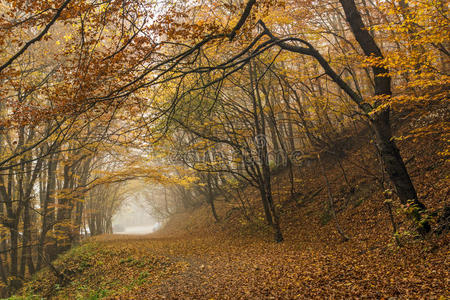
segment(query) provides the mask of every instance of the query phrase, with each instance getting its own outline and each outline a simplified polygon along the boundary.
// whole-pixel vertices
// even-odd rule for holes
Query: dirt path
[[[325,243],[285,242],[280,244],[255,238],[226,238],[222,236],[157,238],[150,236],[113,236],[100,237],[72,250],[54,264],[70,278],[70,282],[60,284],[48,274],[42,274],[29,285],[28,291],[53,299],[270,299],[350,299],[354,298],[379,299],[394,297],[398,299],[448,299],[450,295],[446,288],[449,284],[449,261],[445,259],[448,249],[441,248],[437,253],[405,255],[405,252],[378,248],[362,250],[355,241],[330,246]]]
[[[334,248],[320,243],[284,243],[280,244],[252,239],[233,240],[221,239],[217,237],[191,238],[111,237],[98,242],[104,246],[114,249],[127,249],[138,257],[150,253],[156,257],[162,257],[167,261],[168,269],[162,272],[161,280],[144,282],[116,298],[131,299],[265,299],[346,298],[353,297],[382,298],[397,297],[410,299],[424,297],[428,299],[450,296],[445,288],[449,283],[449,261],[440,261],[441,255],[430,255],[424,264],[421,257],[412,258],[405,260],[401,253],[385,249],[370,249],[361,252],[351,247],[351,243],[343,243]]]

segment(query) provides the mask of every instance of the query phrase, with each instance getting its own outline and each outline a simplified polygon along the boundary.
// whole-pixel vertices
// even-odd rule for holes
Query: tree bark
[[[211,175],[209,172],[207,175],[207,196],[208,200],[207,200],[210,205],[211,210],[216,222],[219,222],[220,220],[217,214],[215,207],[214,200],[214,196],[212,184]],[[209,161],[209,152],[208,155],[208,163]]]
[[[273,218],[272,226],[274,231],[274,238],[276,242],[282,242],[284,239],[281,231],[279,215],[272,197],[271,182],[271,173],[269,164],[268,147],[266,137],[266,118],[262,104],[261,98],[259,91],[258,81],[256,80],[255,71],[250,63],[250,79],[252,86],[252,90],[251,94],[253,102],[253,112],[255,120],[257,139],[256,144],[260,167],[259,178],[260,176],[261,191],[264,195],[267,202],[270,214]]]
[[[410,201],[421,211],[426,209],[425,205],[418,200],[416,191],[400,153],[393,139],[391,125],[389,117],[390,112],[389,108],[383,108],[371,118],[371,124],[375,132],[376,143],[381,155],[384,166],[402,204],[404,204]],[[354,0],[339,0],[344,10],[347,21],[358,43],[366,56],[382,59],[384,58],[380,49],[371,34],[367,29],[357,8]],[[391,78],[389,74],[389,70],[383,66],[374,66],[372,69],[374,74],[375,88],[375,96],[384,96],[389,97],[392,95],[391,86]],[[416,212],[411,216],[419,225],[418,231],[423,234],[429,232],[431,228],[428,222],[422,220],[420,212]],[[381,99],[375,103],[375,109],[381,105]]]
[[[38,254],[37,269],[40,269],[43,265],[44,259],[45,259],[44,255],[48,256],[48,260],[53,260],[56,256],[55,245],[50,244],[46,246],[45,244],[47,240],[47,234],[52,228],[54,224],[55,220],[55,202],[56,180],[56,174],[58,159],[56,154],[51,154],[48,162],[47,179],[47,185],[45,191],[45,196],[42,207],[43,211],[41,233],[39,237]]]

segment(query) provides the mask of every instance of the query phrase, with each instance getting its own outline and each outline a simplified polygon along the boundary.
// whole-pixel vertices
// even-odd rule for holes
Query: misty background
[[[147,204],[142,200],[137,197],[131,197],[126,199],[119,211],[113,218],[112,225],[113,223],[113,233],[118,234],[148,234],[153,232],[157,230],[161,227],[161,222],[157,221],[147,210],[145,206]]]

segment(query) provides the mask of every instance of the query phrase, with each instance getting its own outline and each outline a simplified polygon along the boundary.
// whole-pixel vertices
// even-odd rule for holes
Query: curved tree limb
[[[54,16],[41,32],[41,33],[34,38],[30,40],[15,54],[6,62],[2,65],[0,67],[0,73],[11,64],[18,58],[32,45],[42,39],[49,30],[54,24],[60,16],[62,12],[72,0],[65,0],[62,5],[58,8],[56,13]]]

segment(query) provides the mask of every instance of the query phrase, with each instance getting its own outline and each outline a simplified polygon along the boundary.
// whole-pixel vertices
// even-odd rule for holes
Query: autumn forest
[[[18,299],[449,299],[450,241],[449,158],[450,19],[447,0],[199,0],[0,0],[0,297]],[[116,219],[128,206],[132,198],[160,228],[149,235],[121,234]]]

